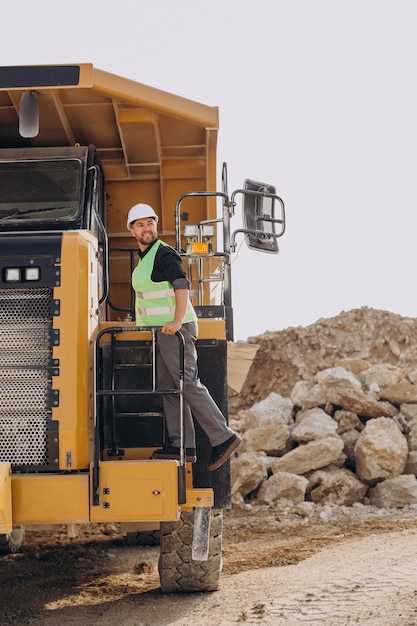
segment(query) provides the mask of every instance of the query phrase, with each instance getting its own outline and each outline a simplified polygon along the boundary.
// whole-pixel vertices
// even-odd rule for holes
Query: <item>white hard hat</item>
[[[131,224],[135,221],[139,219],[148,218],[153,218],[157,224],[158,222],[158,217],[154,210],[151,206],[147,204],[140,203],[133,206],[129,211],[127,219],[127,229],[130,230]]]

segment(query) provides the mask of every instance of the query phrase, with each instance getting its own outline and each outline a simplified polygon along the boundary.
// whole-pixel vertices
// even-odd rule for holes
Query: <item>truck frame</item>
[[[156,386],[155,330],[135,326],[131,273],[138,260],[137,250],[125,224],[129,208],[139,201],[152,205],[159,216],[159,235],[180,252],[192,287],[191,295],[199,320],[198,352],[200,376],[227,417],[227,347],[233,340],[233,313],[231,295],[231,258],[241,233],[251,249],[278,253],[277,239],[285,232],[284,204],[273,186],[248,180],[229,196],[226,165],[222,170],[221,191],[216,191],[218,110],[103,71],[87,64],[0,67],[0,536],[12,551],[20,548],[26,530],[65,525],[74,537],[79,524],[117,522],[125,532],[159,529],[161,542],[159,569],[162,592],[217,590],[221,568],[222,511],[230,507],[230,462],[211,473],[206,470],[211,445],[196,424],[198,462],[150,459],[152,452],[166,441],[161,392]],[[238,199],[242,199],[244,227],[231,233],[230,224]],[[178,395],[180,408],[186,400],[181,379],[177,388],[163,392]]]

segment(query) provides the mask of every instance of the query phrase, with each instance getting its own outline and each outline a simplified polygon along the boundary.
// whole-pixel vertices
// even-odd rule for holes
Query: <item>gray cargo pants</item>
[[[187,448],[195,448],[195,434],[191,412],[207,436],[213,447],[225,442],[234,433],[227,425],[226,419],[218,407],[207,389],[201,382],[198,376],[197,351],[195,345],[197,338],[197,323],[191,322],[182,325],[180,331],[184,338],[184,395],[185,399],[184,408],[184,430],[185,444]],[[161,390],[178,388],[179,374],[179,344],[177,336],[164,334],[157,331],[157,388]],[[181,439],[179,411],[179,398],[174,395],[167,395],[162,398],[168,434],[172,446],[179,447]]]

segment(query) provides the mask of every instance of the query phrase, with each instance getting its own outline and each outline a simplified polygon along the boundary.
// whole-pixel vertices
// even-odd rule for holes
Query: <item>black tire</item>
[[[19,551],[22,545],[24,538],[25,532],[24,528],[16,526],[12,529],[11,533],[4,535],[0,535],[0,553],[15,553]]]
[[[183,592],[193,592],[216,591],[219,585],[222,563],[222,540],[223,510],[211,510],[209,554],[206,561],[200,561],[192,560],[192,548],[194,521],[194,512],[182,512],[179,522],[161,522],[160,542],[159,573],[162,593]]]
[[[145,531],[131,532],[126,534],[126,538],[127,542],[131,545],[150,546],[155,546],[160,545],[160,530],[155,530],[153,531]]]

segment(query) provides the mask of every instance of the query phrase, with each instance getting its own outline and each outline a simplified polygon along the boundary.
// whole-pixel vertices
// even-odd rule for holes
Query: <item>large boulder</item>
[[[258,488],[268,475],[266,457],[255,453],[244,453],[231,460],[231,494],[239,494],[244,497]]]
[[[350,389],[345,389],[340,387],[328,388],[328,400],[334,405],[339,406],[346,410],[354,412],[359,416],[370,418],[387,417],[392,417],[399,412],[397,409],[388,403],[381,402],[372,396],[361,391]]]
[[[241,452],[264,452],[269,456],[280,456],[286,453],[291,447],[291,430],[289,426],[285,424],[280,423],[276,424],[268,424],[264,426],[260,426],[247,430],[242,437]]]
[[[337,436],[337,424],[332,417],[319,408],[314,408],[304,411],[300,411],[297,415],[297,422],[291,433],[291,437],[295,442],[304,443],[332,436]]]
[[[351,389],[361,390],[362,386],[359,380],[350,372],[344,368],[339,366],[339,367],[328,368],[317,373],[316,378],[320,385],[326,388],[336,386]]]
[[[274,460],[271,464],[270,468],[272,473],[285,472],[301,475],[305,474],[313,470],[321,468],[336,462],[343,450],[344,444],[341,438],[331,436],[304,444],[293,449],[283,456]]]
[[[276,503],[280,500],[285,500],[294,504],[298,504],[304,501],[307,487],[309,481],[305,477],[285,472],[279,472],[274,474],[267,480],[263,482],[257,495],[257,501],[262,504],[271,504]]]
[[[404,382],[385,387],[380,393],[380,397],[387,400],[393,404],[400,405],[404,403],[408,403],[417,404],[417,385],[412,383]]]
[[[271,424],[282,424],[291,425],[293,421],[293,402],[288,398],[284,398],[276,393],[271,393],[263,400],[253,405],[248,413],[247,413],[245,425],[246,429],[258,426],[265,426]]]
[[[340,410],[336,410],[333,417],[337,424],[337,433],[340,435],[350,430],[357,430],[358,432],[363,431],[364,425],[359,418],[354,412],[342,409]]]
[[[343,468],[330,467],[313,472],[308,476],[309,480],[309,485],[307,490],[310,498],[314,503],[322,504],[331,503],[343,506],[350,506],[363,499],[367,492],[368,486],[363,483],[351,472]]]
[[[397,425],[392,419],[381,417],[369,421],[359,437],[355,447],[356,471],[359,479],[368,484],[374,484],[384,479],[399,475],[403,472],[407,462],[408,454],[408,446],[406,437],[401,433]]]
[[[404,370],[393,365],[383,363],[379,363],[370,367],[362,372],[359,379],[362,381],[364,389],[371,392],[380,392],[380,390],[388,386],[397,384],[397,383],[401,382],[404,377]]]
[[[305,381],[297,381],[291,393],[290,398],[295,407],[299,407],[304,410],[316,407],[324,407],[327,402],[327,395],[325,387],[319,384],[312,384]]]
[[[417,479],[415,475],[408,474],[387,479],[369,490],[370,503],[376,507],[385,508],[401,508],[408,505],[417,504]]]

